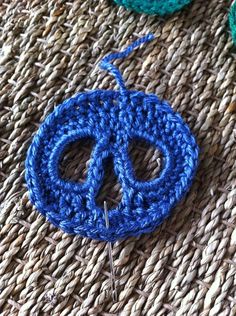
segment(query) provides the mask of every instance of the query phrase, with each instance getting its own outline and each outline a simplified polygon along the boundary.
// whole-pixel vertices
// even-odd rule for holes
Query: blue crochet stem
[[[123,51],[118,53],[114,53],[110,54],[101,60],[100,67],[101,68],[111,73],[114,77],[120,89],[120,91],[126,91],[126,87],[122,75],[118,69],[113,65],[110,63],[112,60],[125,58],[134,51],[134,49],[145,43],[152,41],[155,38],[153,34],[149,34],[137,40],[130,45]]]

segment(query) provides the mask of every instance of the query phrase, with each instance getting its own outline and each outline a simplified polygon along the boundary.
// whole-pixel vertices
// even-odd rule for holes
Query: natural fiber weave
[[[236,103],[236,71],[235,52],[229,32],[227,18],[230,1],[213,1],[196,0],[185,10],[165,20],[155,17],[136,14],[115,5],[107,0],[47,1],[43,0],[27,1],[8,1],[1,3],[0,36],[1,40],[0,69],[0,136],[1,178],[0,199],[1,203],[0,222],[0,316],[15,315],[129,315],[168,316],[201,315],[236,316],[236,211],[235,207],[236,189],[235,179],[236,175],[236,125],[235,121]],[[114,246],[115,271],[118,279],[118,302],[112,303],[109,291],[109,267],[105,243],[64,234],[44,220],[32,207],[29,202],[24,179],[24,163],[27,149],[39,125],[57,104],[79,91],[114,88],[114,82],[105,73],[95,66],[105,54],[125,47],[128,42],[150,32],[154,33],[157,39],[141,50],[136,51],[128,60],[116,62],[130,88],[155,93],[169,101],[182,115],[193,131],[201,148],[200,165],[195,181],[187,197],[175,210],[172,217],[168,220],[153,234],[118,242]],[[135,166],[137,178],[148,179],[156,177],[161,167],[161,158],[158,151],[141,144],[132,144],[130,154]],[[80,181],[84,180],[92,143],[73,144],[61,164],[61,171],[65,177]],[[97,201],[102,204],[105,198],[110,206],[121,201],[120,186],[112,174],[110,166],[107,170],[105,183]]]

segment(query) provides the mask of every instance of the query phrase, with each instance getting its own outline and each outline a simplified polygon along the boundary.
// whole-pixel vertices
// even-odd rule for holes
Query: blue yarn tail
[[[153,40],[154,39],[154,35],[153,34],[149,34],[137,40],[127,47],[124,51],[110,54],[101,60],[100,67],[105,70],[106,70],[112,74],[116,80],[117,83],[121,91],[126,91],[125,83],[122,76],[120,72],[115,66],[110,63],[113,60],[118,59],[125,58],[130,54],[132,53],[134,49],[138,47],[142,44],[146,43]]]

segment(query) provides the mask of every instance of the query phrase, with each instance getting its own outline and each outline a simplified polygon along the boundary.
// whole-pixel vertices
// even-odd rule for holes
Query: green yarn
[[[233,41],[236,46],[236,3],[235,1],[231,7],[229,15],[229,22],[231,30]]]
[[[152,14],[156,14],[162,16],[168,15],[173,13],[181,9],[186,5],[190,3],[193,0],[114,0],[117,4],[140,13]]]
[[[162,16],[168,15],[173,13],[181,9],[185,6],[189,4],[193,0],[114,0],[117,4],[123,6],[127,8],[135,11],[139,13],[154,14]],[[233,41],[236,46],[236,0],[235,0],[232,5],[230,10],[229,17],[229,23],[231,30]]]

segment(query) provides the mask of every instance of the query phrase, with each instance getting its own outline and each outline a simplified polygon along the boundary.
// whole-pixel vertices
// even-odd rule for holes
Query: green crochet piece
[[[140,13],[153,14],[163,16],[171,14],[181,9],[186,5],[187,5],[193,0],[114,0],[117,4]]]
[[[235,1],[231,7],[229,15],[229,22],[231,30],[233,41],[235,45],[236,43],[236,3]]]

